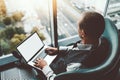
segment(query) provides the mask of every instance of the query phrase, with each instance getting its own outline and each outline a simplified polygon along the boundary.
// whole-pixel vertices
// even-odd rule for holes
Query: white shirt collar
[[[92,44],[85,44],[77,43],[77,48],[75,49],[82,50],[91,50],[93,46]],[[99,42],[98,47],[100,46],[101,42],[101,38],[99,38]]]

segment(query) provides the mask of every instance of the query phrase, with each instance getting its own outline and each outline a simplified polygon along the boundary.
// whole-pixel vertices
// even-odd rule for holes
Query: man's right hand
[[[45,52],[49,55],[56,55],[58,53],[58,49],[53,47],[49,47],[45,49]]]

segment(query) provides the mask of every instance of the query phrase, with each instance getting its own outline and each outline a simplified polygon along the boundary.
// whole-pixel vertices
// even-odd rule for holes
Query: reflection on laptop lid
[[[17,46],[17,49],[25,60],[28,62],[31,58],[32,60],[32,56],[33,58],[44,46],[44,44],[41,40],[38,34],[36,32],[31,35],[21,43]]]

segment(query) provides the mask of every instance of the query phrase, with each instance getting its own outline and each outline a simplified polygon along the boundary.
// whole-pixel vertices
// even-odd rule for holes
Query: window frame
[[[51,27],[51,32],[52,36],[51,34],[51,40],[52,46],[57,47],[58,47],[58,35],[57,28],[58,30],[57,21],[57,0],[52,0],[52,5],[53,11],[52,12],[53,16],[52,21],[53,19],[53,23],[50,24],[52,24]]]

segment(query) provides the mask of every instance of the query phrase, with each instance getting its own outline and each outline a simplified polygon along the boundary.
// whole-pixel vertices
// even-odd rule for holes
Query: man
[[[40,58],[36,60],[35,65],[36,66],[42,69],[43,72],[46,76],[48,80],[53,80],[56,74],[58,74],[62,72],[67,71],[77,70],[81,68],[85,68],[94,67],[102,63],[105,59],[108,53],[109,45],[107,44],[109,44],[107,40],[105,38],[101,37],[101,35],[104,31],[105,27],[105,24],[103,16],[96,12],[85,12],[83,13],[82,13],[80,18],[78,22],[78,33],[81,39],[81,40],[76,43],[71,47],[73,48],[68,47],[60,48],[62,47],[56,48],[50,47],[46,49],[46,53],[50,55],[58,55],[59,57],[55,62],[51,64],[51,68],[47,65],[46,61]]]

